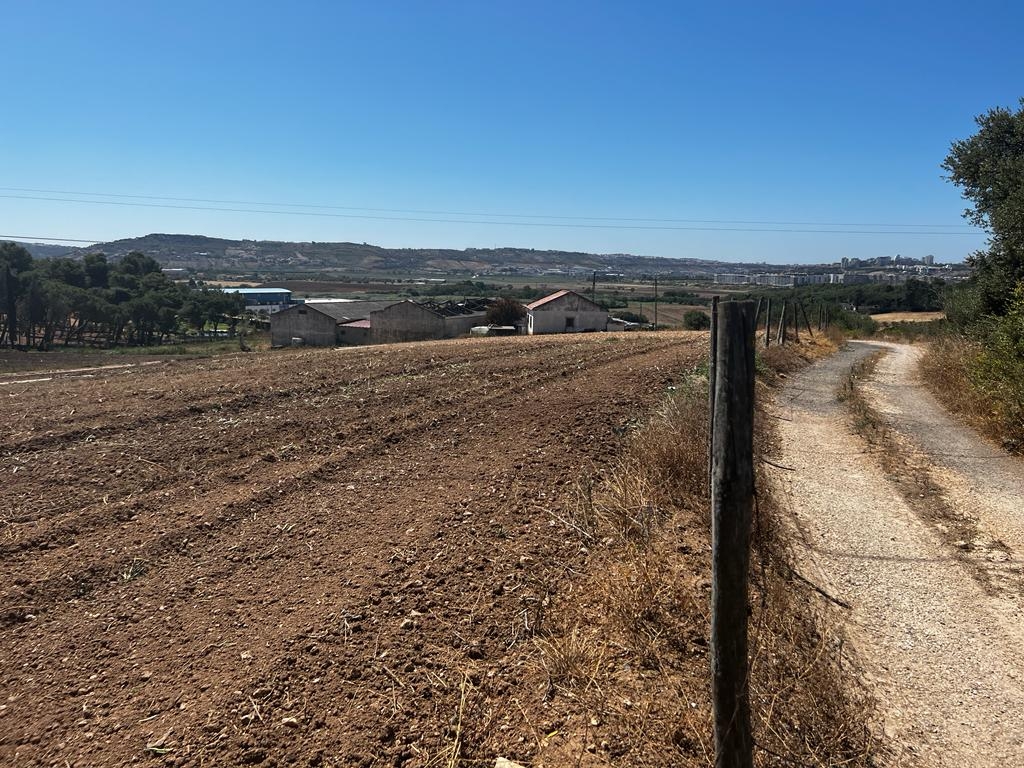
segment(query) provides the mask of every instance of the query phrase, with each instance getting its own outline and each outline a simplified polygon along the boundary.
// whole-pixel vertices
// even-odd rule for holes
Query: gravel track
[[[970,520],[976,530],[974,539],[961,542],[961,547],[1000,587],[1005,596],[1018,605],[1024,597],[1024,460],[1008,454],[952,418],[928,390],[921,379],[917,364],[923,352],[922,347],[897,344],[884,344],[888,352],[880,361],[871,380],[865,387],[867,396],[898,440],[908,462],[927,466],[932,480],[940,488],[944,499],[958,514]]]
[[[933,463],[946,500],[965,515],[977,515],[987,534],[1008,544],[1018,541],[1021,526],[1020,463],[1006,458],[949,419],[913,376],[915,352],[900,345],[854,342],[840,353],[794,376],[777,399],[781,439],[781,464],[795,471],[775,471],[776,481],[801,535],[800,554],[804,567],[827,591],[853,606],[847,614],[849,637],[863,676],[881,702],[884,735],[895,765],[995,767],[1024,764],[1024,639],[1019,602],[1012,596],[987,592],[930,522],[917,514],[886,475],[863,439],[850,432],[848,416],[835,394],[838,386],[855,362],[882,348],[890,353],[877,368],[877,380],[865,388],[870,402],[916,450],[918,462],[925,456]]]

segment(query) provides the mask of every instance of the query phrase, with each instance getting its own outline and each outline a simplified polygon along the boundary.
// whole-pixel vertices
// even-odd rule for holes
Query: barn
[[[359,322],[368,320],[373,312],[383,309],[395,303],[391,301],[353,301],[349,302],[324,302],[298,304],[270,315],[272,347],[289,346],[295,343],[311,346],[335,346],[339,344],[368,343],[371,330]]]
[[[484,300],[468,300],[461,302],[417,302],[406,300],[389,306],[373,313],[370,318],[370,336],[372,343],[382,343],[449,338],[453,338],[467,334],[473,326],[477,325],[484,319],[488,302]]]
[[[309,346],[355,345],[453,338],[468,334],[471,328],[484,320],[489,300],[468,300],[459,302],[367,301],[309,303],[301,304],[271,315],[271,340],[274,347],[287,346],[297,343]]]
[[[608,312],[593,301],[571,290],[561,290],[527,305],[527,319],[526,332],[531,335],[537,334],[582,332],[606,330],[608,322]]]

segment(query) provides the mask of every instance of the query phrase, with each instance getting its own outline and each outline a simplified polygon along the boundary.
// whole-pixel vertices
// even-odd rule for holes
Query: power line
[[[0,234],[0,239],[14,241],[37,243],[44,240],[62,242],[78,243],[95,244],[104,241],[101,239],[61,238],[60,237],[38,236],[10,235]]]
[[[0,191],[22,193],[72,195],[88,197],[97,197],[222,205],[235,205],[351,211],[365,211],[375,213],[393,213],[447,216],[465,216],[499,218],[538,219],[554,219],[570,221],[641,222],[652,223],[715,224],[729,224],[771,226],[871,227],[952,228],[968,228],[966,224],[874,223],[796,221],[712,219],[616,217],[598,216],[569,216],[544,214],[492,213],[415,209],[344,206],[337,205],[249,201],[112,193],[105,193],[9,187],[0,187]]]
[[[329,218],[432,223],[452,223],[476,225],[616,230],[743,232],[827,234],[922,235],[944,235],[977,236],[977,232],[875,230],[853,229],[801,229],[787,228],[646,225],[634,224],[587,224],[581,223],[478,220],[445,218],[430,218],[360,214],[333,213],[320,211],[288,211],[160,203],[131,202],[123,200],[82,200],[14,194],[0,194],[0,198],[82,204],[183,210]]]

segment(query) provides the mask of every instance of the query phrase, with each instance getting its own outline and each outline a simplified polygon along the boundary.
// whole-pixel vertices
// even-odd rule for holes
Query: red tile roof
[[[573,292],[570,290],[561,290],[526,305],[527,310],[533,310],[541,306]]]

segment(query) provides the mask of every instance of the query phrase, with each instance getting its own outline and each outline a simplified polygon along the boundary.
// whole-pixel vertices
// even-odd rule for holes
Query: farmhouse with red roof
[[[571,290],[561,290],[527,305],[527,321],[526,332],[531,335],[536,334],[606,331],[608,320],[608,312],[593,301]]]

